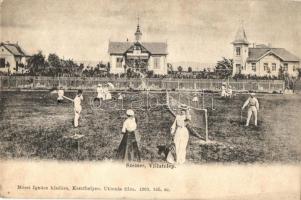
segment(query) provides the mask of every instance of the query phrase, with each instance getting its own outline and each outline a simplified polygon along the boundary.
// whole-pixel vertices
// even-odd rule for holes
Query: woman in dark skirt
[[[134,111],[130,109],[126,111],[128,118],[124,121],[122,131],[123,137],[119,146],[117,153],[117,159],[119,159],[125,161],[140,161],[140,154],[138,146],[135,131],[136,133],[137,125],[136,120],[134,116]]]

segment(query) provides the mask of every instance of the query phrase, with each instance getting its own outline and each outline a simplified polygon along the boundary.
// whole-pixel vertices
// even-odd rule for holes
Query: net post
[[[121,110],[124,110],[123,103],[123,97],[122,99],[122,103],[121,101],[122,104],[121,107],[122,105]]]

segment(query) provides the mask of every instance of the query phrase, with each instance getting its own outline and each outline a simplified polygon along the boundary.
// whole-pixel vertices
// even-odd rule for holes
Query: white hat
[[[134,116],[134,111],[132,109],[128,109],[126,112],[127,115],[130,116]]]
[[[255,96],[255,93],[250,93],[251,96]]]
[[[99,87],[101,87],[103,85],[99,83],[98,86]]]

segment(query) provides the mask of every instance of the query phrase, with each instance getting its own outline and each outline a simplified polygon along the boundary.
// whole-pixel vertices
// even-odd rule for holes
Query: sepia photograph
[[[0,0],[0,17],[1,21],[0,42],[0,198],[86,198],[109,199],[275,199],[300,199],[301,123],[301,1],[295,0],[258,1],[254,0],[169,0],[165,1],[127,0],[123,1],[111,0]]]

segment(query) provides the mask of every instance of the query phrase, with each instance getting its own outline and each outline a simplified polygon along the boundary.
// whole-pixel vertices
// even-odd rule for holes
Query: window
[[[236,56],[240,56],[241,50],[241,48],[240,47],[236,47]]]
[[[288,63],[284,63],[284,71],[288,71]]]
[[[159,69],[160,67],[160,57],[154,57],[154,69]]]
[[[272,63],[272,71],[276,71],[276,63]]]
[[[264,71],[268,71],[268,63],[264,63]]]
[[[116,68],[122,68],[122,64],[123,58],[117,58],[116,63]]]
[[[256,63],[252,63],[252,67],[251,65],[252,68],[252,71],[256,71]]]
[[[0,58],[0,68],[4,68],[5,66],[5,58]]]

